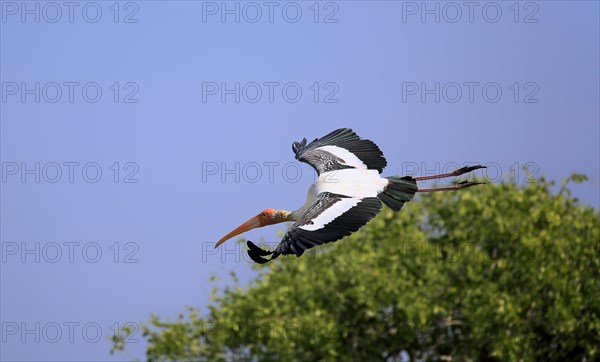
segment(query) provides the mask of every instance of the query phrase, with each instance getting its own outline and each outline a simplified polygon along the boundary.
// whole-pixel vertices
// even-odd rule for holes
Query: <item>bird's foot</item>
[[[467,166],[460,168],[456,170],[451,173],[452,176],[458,176],[475,170],[483,168],[487,168],[487,166],[479,165],[475,165],[477,166]]]
[[[461,189],[481,184],[485,184],[485,182],[471,181],[464,181],[456,183],[453,185],[457,188],[455,189]]]

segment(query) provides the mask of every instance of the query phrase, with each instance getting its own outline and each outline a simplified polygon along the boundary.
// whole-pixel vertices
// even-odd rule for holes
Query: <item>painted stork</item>
[[[418,188],[416,182],[426,180],[458,176],[486,166],[479,165],[460,168],[451,173],[420,177],[398,176],[383,177],[379,175],[388,163],[378,146],[370,140],[362,139],[350,129],[343,128],[334,131],[308,144],[306,138],[291,145],[296,159],[313,167],[318,173],[318,180],[310,186],[305,204],[296,211],[277,210],[270,208],[263,211],[225,235],[215,244],[215,248],[228,239],[252,229],[283,222],[295,221],[274,251],[266,251],[247,240],[248,254],[252,260],[262,264],[274,259],[281,255],[295,254],[298,258],[307,250],[317,245],[336,241],[358,230],[379,213],[382,202],[395,211],[399,211],[405,203],[411,200],[416,192],[428,192],[457,190],[482,183],[465,181],[450,186],[430,188]]]

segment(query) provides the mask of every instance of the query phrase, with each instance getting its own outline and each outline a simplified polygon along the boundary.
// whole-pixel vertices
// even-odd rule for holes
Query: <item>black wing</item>
[[[306,250],[318,245],[336,241],[358,230],[378,214],[381,208],[381,201],[376,197],[372,197],[360,199],[324,192],[318,195],[316,200],[303,216],[291,226],[274,252],[267,252],[248,240],[248,253],[252,260],[258,263],[264,263],[277,257],[281,254],[285,255],[292,254],[300,257]],[[315,225],[319,220],[319,216],[330,218],[336,210],[336,206],[346,206],[355,205],[322,225]],[[272,254],[270,259],[261,258]],[[309,230],[304,228],[314,229]]]
[[[308,145],[305,138],[300,142],[294,142],[292,146],[296,159],[309,164],[320,174],[324,172],[349,168],[356,168],[350,164],[349,160],[344,160],[344,155],[336,154],[319,148],[326,146],[335,146],[346,150],[354,155],[365,165],[367,169],[373,169],[378,170],[380,174],[387,164],[387,162],[382,152],[376,144],[369,140],[361,139],[350,128],[343,128],[334,131],[319,139],[316,139]]]

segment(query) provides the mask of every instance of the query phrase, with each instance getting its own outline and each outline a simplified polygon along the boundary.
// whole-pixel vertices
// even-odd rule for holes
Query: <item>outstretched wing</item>
[[[382,152],[376,144],[369,140],[361,139],[350,128],[343,128],[334,131],[319,139],[316,139],[308,145],[305,138],[300,142],[294,142],[292,146],[296,159],[309,164],[320,174],[324,172],[349,168],[364,169],[371,169],[378,170],[380,174],[387,164]]]
[[[274,252],[264,251],[248,240],[249,255],[256,263],[264,263],[281,255],[294,254],[299,257],[304,251],[318,245],[336,241],[358,230],[378,214],[381,208],[381,201],[376,197],[356,198],[325,192],[318,194],[316,199],[299,220],[290,227],[277,247]],[[261,258],[272,254],[270,259]]]

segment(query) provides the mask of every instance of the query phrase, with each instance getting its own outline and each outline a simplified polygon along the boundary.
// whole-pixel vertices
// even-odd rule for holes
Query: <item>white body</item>
[[[327,209],[313,220],[313,224],[299,227],[306,230],[316,230],[321,228],[359,203],[361,199],[368,197],[375,197],[384,190],[389,181],[385,178],[381,177],[377,170],[361,169],[344,169],[322,173],[316,182],[311,185],[308,191],[307,199],[303,207],[292,213],[297,217],[305,213],[314,202],[319,193],[326,192],[347,196],[349,197],[342,200]]]
[[[375,197],[388,185],[388,180],[380,176],[378,170],[358,169],[345,169],[327,172],[320,175],[318,179],[311,187],[311,190],[314,186],[316,194],[323,192],[328,192],[341,195],[358,198]]]

